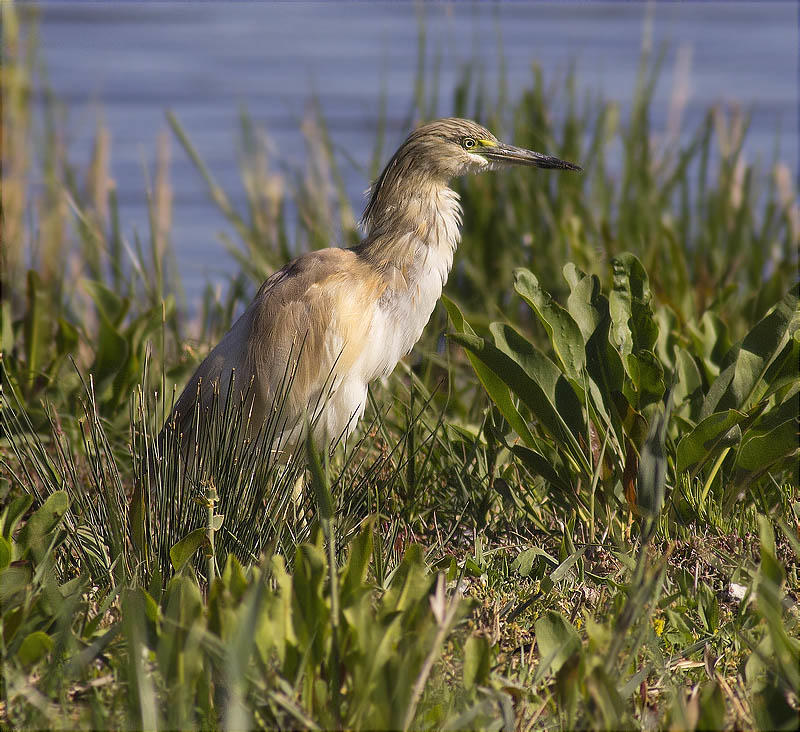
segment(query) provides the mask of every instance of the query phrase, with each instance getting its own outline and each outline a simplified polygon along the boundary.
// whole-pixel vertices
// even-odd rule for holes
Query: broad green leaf
[[[95,348],[95,358],[89,372],[94,376],[95,382],[98,389],[106,385],[106,382],[120,371],[125,369],[129,359],[129,348],[127,340],[121,335],[104,313],[100,311],[98,319],[99,323],[98,336]]]
[[[484,683],[488,677],[490,665],[490,647],[487,639],[483,636],[472,635],[467,639],[464,649],[463,672],[463,682],[465,689],[470,690],[476,686]]]
[[[199,528],[192,531],[173,545],[170,549],[170,560],[175,570],[180,571],[200,548],[209,543],[206,530],[203,528]]]
[[[563,480],[555,469],[550,461],[538,452],[530,448],[520,445],[514,445],[512,448],[513,453],[521,459],[531,472],[544,478],[549,482],[563,491],[567,493],[570,489],[569,484]]]
[[[797,454],[800,450],[798,446],[798,428],[796,419],[789,419],[770,430],[744,439],[738,451],[734,466],[736,473],[735,479],[737,483],[748,475],[757,473],[773,465],[783,459]]]
[[[13,565],[8,567],[0,573],[0,604],[8,603],[17,593],[24,592],[30,583],[32,578],[32,571],[30,563]]]
[[[800,390],[800,379],[797,379],[792,388],[787,390],[783,401],[770,407],[769,402],[757,404],[756,411],[762,406],[767,407],[753,422],[747,430],[747,438],[769,431],[786,421],[800,419],[800,402],[797,397]]]
[[[573,551],[573,552],[553,570],[549,577],[553,584],[556,584],[564,579],[569,571],[581,558],[584,554],[587,548],[586,545]]]
[[[598,386],[605,402],[607,409],[611,410],[613,403],[613,396],[615,392],[622,393],[625,376],[625,367],[621,356],[617,349],[610,342],[610,335],[611,321],[607,316],[592,336],[587,344],[587,369],[592,379]]]
[[[693,398],[695,403],[699,402],[703,385],[702,375],[692,355],[685,348],[675,347],[675,355],[676,381],[673,391],[673,401],[677,409],[687,401],[691,402]],[[692,410],[687,415],[693,418]]]
[[[292,580],[292,622],[300,647],[308,649],[310,663],[314,664],[319,662],[324,640],[320,633],[320,625],[326,623],[329,616],[329,610],[324,598],[322,586],[326,573],[326,559],[321,547],[309,544],[300,544],[295,552],[294,573]]]
[[[651,295],[647,275],[638,259],[632,254],[626,253],[612,259],[614,287],[609,297],[609,312],[611,319],[610,340],[621,355],[630,381],[624,383],[624,392],[631,405],[638,409],[657,401],[663,396],[665,389],[663,367],[653,351],[658,337],[658,328],[650,305]]]
[[[713,310],[706,310],[699,322],[689,321],[686,325],[686,331],[691,341],[691,352],[700,359],[706,379],[713,381],[719,374],[720,366],[726,353],[730,350],[731,344],[727,326]]]
[[[772,362],[782,351],[800,324],[800,313],[798,309],[798,295],[800,288],[800,284],[794,286],[775,307],[751,329],[742,341],[734,346],[725,356],[720,374],[711,386],[704,402],[701,416],[705,416],[728,409],[747,410],[751,405],[753,395]]]
[[[22,643],[17,651],[17,656],[21,663],[26,666],[32,665],[40,660],[50,652],[54,646],[54,642],[52,638],[42,631],[34,631],[26,636]]]
[[[255,645],[253,637],[263,615],[262,610],[267,592],[265,582],[256,582],[245,596],[237,615],[237,621],[230,630],[230,634],[226,640],[226,677],[228,682],[235,690],[235,698],[228,702],[225,721],[228,728],[253,729],[250,709],[244,702],[240,689],[245,685],[245,676]]]
[[[578,703],[583,694],[585,674],[586,670],[579,653],[573,653],[562,665],[555,677],[555,686],[557,694],[557,701],[560,714],[564,715],[563,729],[575,729],[578,712]],[[535,678],[541,678],[538,670]],[[513,729],[513,724],[506,729]]]
[[[33,502],[33,497],[28,494],[16,497],[4,510],[2,514],[2,529],[0,533],[5,538],[10,540],[17,524]]]
[[[573,626],[569,623],[557,612],[548,609],[544,615],[536,620],[534,630],[542,666],[542,673],[556,673],[571,655],[580,650],[580,639]]]
[[[656,343],[658,331],[650,306],[651,296],[648,277],[640,261],[633,254],[624,253],[612,259],[611,263],[613,271],[613,289],[609,297],[609,308],[612,321],[611,339],[620,352],[626,355],[644,350],[651,350]]]
[[[399,611],[404,609],[427,596],[431,586],[432,578],[426,573],[424,552],[418,544],[411,544],[407,549],[400,564],[391,579],[389,591],[384,594],[383,599],[384,607],[391,612]]]
[[[498,375],[487,366],[467,348],[466,354],[479,380],[513,430],[515,430],[526,445],[532,446],[535,442],[527,424],[514,403],[509,388]],[[442,301],[454,326],[459,334],[467,336],[476,337],[475,332],[464,319],[459,307],[446,296],[442,296]]]
[[[276,603],[272,606],[271,621],[276,630],[276,637],[277,649],[280,661],[282,665],[286,659],[287,646],[296,646],[297,640],[291,620],[292,579],[287,571],[284,558],[279,555],[273,555],[270,564],[270,573],[278,589]]]
[[[579,327],[586,343],[586,371],[589,377],[588,382],[589,402],[605,424],[611,424],[619,439],[622,435],[621,426],[614,409],[614,392],[622,392],[624,380],[624,367],[619,353],[611,344],[608,337],[611,324],[608,299],[602,294],[599,279],[595,276],[589,277],[572,264],[564,265],[563,274],[572,289],[567,302],[569,312]]]
[[[312,485],[320,518],[324,520],[330,520],[334,514],[334,510],[330,488],[328,473],[327,452],[326,450],[321,459],[320,452],[314,444],[312,430],[307,428],[306,450]]]
[[[542,557],[554,567],[558,566],[558,561],[544,550],[538,547],[531,547],[519,553],[512,563],[511,570],[518,572],[521,576],[526,577],[530,575],[537,557]]]
[[[168,584],[163,604],[165,617],[172,621],[173,628],[189,628],[195,621],[203,616],[203,600],[195,575],[175,575]],[[135,589],[131,589],[129,599],[135,601],[137,607],[141,608],[145,617],[147,613],[146,607],[147,603],[144,594]]]
[[[7,568],[12,560],[13,555],[11,543],[4,537],[0,535],[0,572]]]
[[[607,308],[603,307],[600,282],[596,276],[588,276],[582,272],[572,263],[567,263],[563,269],[564,276],[570,287],[571,292],[567,300],[567,310],[580,329],[585,343],[587,343],[605,316]]]
[[[160,616],[160,609],[158,605],[151,595],[143,588],[137,588],[142,598],[146,617],[150,623],[154,624],[158,623]]]
[[[142,729],[156,729],[162,726],[158,720],[156,695],[151,674],[145,666],[145,659],[137,654],[128,654],[129,662],[127,677],[132,698],[133,717]],[[143,596],[133,588],[127,587],[120,593],[121,627],[126,647],[130,649],[144,646],[148,631]],[[173,676],[178,662],[181,666],[181,677],[185,678],[186,665],[181,654],[171,652],[184,636],[174,622],[169,624],[170,632],[161,634],[158,643],[158,657],[155,666],[163,669],[164,676]],[[174,695],[170,699],[170,708],[175,709]]]
[[[229,554],[221,578],[224,585],[231,593],[234,598],[239,601],[248,587],[249,583],[239,560],[234,554]]]
[[[658,329],[658,337],[654,351],[667,372],[676,369],[675,355],[679,342],[679,331],[683,328],[677,316],[670,306],[664,305],[654,310],[654,316]]]
[[[551,295],[542,288],[534,274],[524,269],[518,269],[515,273],[515,289],[535,312],[548,334],[554,351],[568,377],[577,381],[581,381],[586,358],[584,337],[578,325],[569,313],[552,299]]]
[[[756,729],[767,730],[785,730],[789,732],[797,729],[797,709],[788,701],[786,691],[773,681],[757,692],[753,694],[750,704],[753,714]]]
[[[91,297],[99,313],[103,315],[110,323],[115,328],[119,326],[127,313],[130,306],[130,301],[127,297],[122,297],[105,284],[97,280],[85,279],[82,284]]]
[[[21,546],[29,548],[36,544],[41,546],[58,525],[69,507],[69,500],[65,491],[56,491],[48,497],[44,504],[30,516],[20,532],[19,538]]]
[[[624,359],[633,389],[629,388],[629,382],[625,383],[623,390],[629,402],[640,409],[661,399],[665,390],[664,373],[662,365],[654,353],[650,351],[641,351],[636,354],[630,354]]]
[[[631,724],[624,721],[625,705],[619,694],[616,685],[602,667],[598,665],[587,676],[585,681],[587,694],[593,705],[599,711],[603,721],[602,728],[610,730],[631,728]]]
[[[55,341],[57,350],[59,355],[64,356],[73,353],[78,346],[79,340],[78,332],[74,325],[64,318],[59,318],[58,323],[58,328]]]
[[[666,435],[670,409],[669,404],[665,411],[654,418],[641,452],[637,480],[637,506],[644,516],[650,519],[654,519],[660,514],[664,499],[667,463],[666,443]]]
[[[486,567],[480,565],[471,557],[467,557],[464,562],[464,572],[466,576],[473,577],[480,577],[486,574]]]
[[[590,469],[574,434],[564,421],[539,384],[511,357],[492,344],[479,337],[459,334],[452,334],[452,339],[466,348],[474,354],[509,386],[533,413],[546,431],[559,442],[565,443],[574,459],[588,473]],[[571,389],[568,383],[564,380],[567,388]],[[552,368],[557,368],[551,361]]]
[[[360,588],[364,587],[364,581],[372,552],[373,548],[373,520],[367,520],[356,537],[350,544],[348,560],[343,573],[341,585],[341,592],[342,606],[344,607],[355,598]]]
[[[798,328],[780,353],[775,358],[764,375],[763,384],[766,388],[763,394],[759,394],[759,399],[765,399],[777,392],[783,390],[788,392],[797,391],[800,387],[800,328]],[[787,398],[788,394],[783,397]]]
[[[554,412],[573,434],[585,434],[586,430],[581,403],[572,386],[555,364],[532,344],[512,327],[502,323],[491,323],[490,329],[498,349],[510,357],[541,390],[547,399]]]
[[[741,431],[737,426],[749,417],[746,413],[731,409],[710,415],[703,420],[688,434],[683,437],[677,447],[677,462],[676,471],[678,475],[687,470],[693,469],[695,474],[706,460],[719,448],[736,444],[741,438]]]
[[[485,431],[479,424],[473,425],[467,425],[451,423],[445,425],[453,440],[465,442],[469,444],[479,444],[483,446],[487,445]]]
[[[10,298],[3,298],[0,304],[0,347],[3,353],[10,353],[14,346],[15,337],[14,324],[11,312],[11,303]]]

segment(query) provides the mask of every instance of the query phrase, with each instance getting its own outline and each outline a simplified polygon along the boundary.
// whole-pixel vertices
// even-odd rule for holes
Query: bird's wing
[[[224,403],[230,387],[231,378],[235,373],[235,385],[240,393],[250,386],[246,371],[247,340],[251,329],[253,318],[253,305],[242,315],[198,367],[175,403],[169,422],[175,422],[180,433],[190,434],[196,405],[198,401],[202,412],[207,410],[213,402],[215,391],[219,394],[220,403]]]
[[[198,368],[176,402],[172,418],[177,421],[180,432],[189,433],[197,399],[204,410],[212,404],[215,384],[219,387],[220,400],[225,400],[234,370],[236,392],[252,389],[252,424],[260,425],[277,395],[291,381],[286,406],[289,418],[298,418],[334,376],[351,368],[364,344],[370,321],[370,313],[382,290],[382,280],[351,250],[332,248],[307,254],[295,259],[265,281],[252,303]]]
[[[256,298],[249,344],[248,367],[261,391],[260,398],[267,405],[279,393],[288,369],[293,377],[288,403],[291,411],[299,415],[337,375],[349,373],[363,348],[371,321],[371,313],[384,287],[383,280],[351,250],[330,248],[302,256],[290,264],[274,282],[267,281]]]

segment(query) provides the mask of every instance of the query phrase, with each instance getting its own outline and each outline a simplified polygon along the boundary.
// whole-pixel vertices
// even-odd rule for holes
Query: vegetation
[[[231,227],[227,245],[242,265],[223,298],[208,290],[197,318],[188,318],[170,245],[171,199],[167,146],[161,141],[156,174],[145,185],[151,220],[147,237],[128,239],[109,172],[110,132],[100,124],[87,169],[69,160],[63,144],[63,109],[39,79],[34,25],[21,34],[14,6],[3,2],[2,416],[0,420],[0,725],[16,728],[659,728],[795,728],[800,707],[800,490],[797,473],[800,324],[797,281],[798,206],[790,172],[776,159],[767,171],[749,165],[742,153],[747,120],[713,107],[693,134],[657,137],[649,119],[659,61],[645,56],[630,118],[599,98],[579,103],[573,79],[549,92],[539,71],[516,107],[492,114],[468,72],[455,96],[455,113],[480,119],[524,145],[582,162],[584,176],[488,175],[463,181],[464,239],[444,298],[414,355],[371,392],[368,413],[354,440],[326,453],[309,444],[304,463],[272,460],[267,433],[247,444],[232,436],[241,417],[231,403],[189,472],[156,439],[174,394],[265,276],[299,251],[357,238],[354,214],[342,189],[335,145],[318,113],[304,125],[313,175],[285,178],[272,170],[257,128],[244,113],[240,132],[245,203],[241,208],[216,184],[175,116],[169,122]],[[421,71],[416,114],[429,109]],[[387,153],[376,145],[372,173]]]

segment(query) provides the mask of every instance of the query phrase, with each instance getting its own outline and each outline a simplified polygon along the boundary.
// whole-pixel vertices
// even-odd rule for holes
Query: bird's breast
[[[440,297],[453,261],[453,246],[435,247],[420,244],[416,254],[404,271],[393,278],[395,285],[387,287],[373,312],[366,344],[367,356],[364,362],[367,367],[365,376],[368,381],[388,375],[394,368],[399,360],[409,353],[420,337]]]
[[[367,324],[364,340],[357,348],[359,354],[355,370],[365,383],[389,374],[400,359],[411,350],[420,337],[440,297],[453,262],[454,253],[460,238],[461,211],[458,194],[445,185],[427,187],[410,196],[404,195],[376,217],[379,222],[356,251],[360,259],[380,284],[380,292],[373,305],[364,310],[360,322]]]

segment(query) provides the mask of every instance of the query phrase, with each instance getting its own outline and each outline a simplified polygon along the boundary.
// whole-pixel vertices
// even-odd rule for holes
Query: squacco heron
[[[289,447],[301,436],[300,424],[311,414],[315,439],[336,439],[351,432],[364,411],[369,383],[392,372],[421,336],[445,285],[459,240],[462,211],[457,193],[448,186],[454,177],[516,165],[580,171],[581,167],[554,157],[502,143],[486,128],[470,120],[450,118],[426,123],[413,131],[395,153],[373,186],[362,220],[365,236],[359,245],[349,249],[333,247],[303,254],[267,279],[245,312],[200,365],[176,402],[172,418],[181,434],[191,433],[195,404],[208,411],[214,393],[235,392],[245,399],[251,429],[263,424],[283,387],[289,390],[281,402],[289,428],[279,441]],[[290,386],[286,387],[287,364],[292,373]]]

